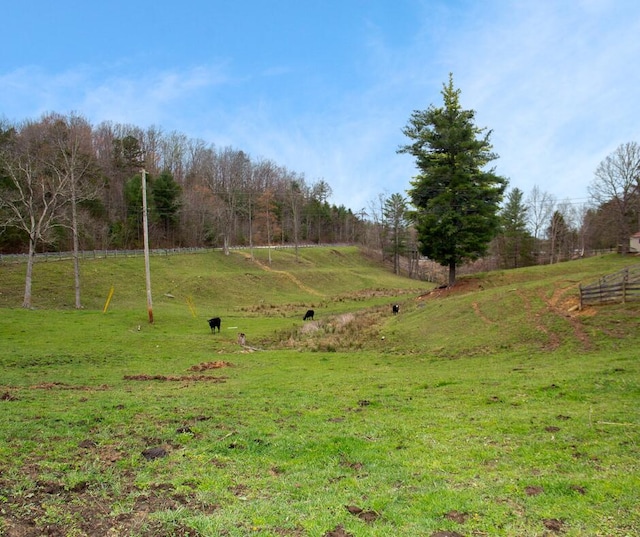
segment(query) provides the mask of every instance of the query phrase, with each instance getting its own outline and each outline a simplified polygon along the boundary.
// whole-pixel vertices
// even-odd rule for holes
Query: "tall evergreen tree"
[[[403,131],[412,143],[399,147],[398,152],[414,155],[420,173],[412,180],[409,194],[416,209],[415,214],[416,226],[422,254],[449,268],[449,286],[455,285],[456,267],[464,261],[478,259],[486,253],[489,243],[498,231],[500,220],[498,212],[507,181],[494,173],[494,169],[483,171],[486,165],[497,158],[490,142],[490,133],[474,125],[475,111],[462,109],[459,100],[460,90],[454,88],[452,74],[447,85],[443,85],[444,107],[437,108],[432,105],[425,111],[414,111]]]
[[[173,175],[168,171],[164,171],[153,181],[153,199],[158,219],[165,239],[169,238],[170,231],[177,225],[180,206],[181,187],[174,179]]]
[[[534,246],[533,238],[527,230],[528,213],[529,209],[523,201],[524,194],[520,189],[514,188],[508,192],[505,205],[500,214],[501,218],[501,233],[499,239],[499,251],[503,267],[508,268],[516,268],[532,264],[532,250]]]
[[[394,193],[385,202],[383,210],[385,227],[387,234],[387,248],[392,255],[395,274],[400,274],[400,256],[405,253],[408,233],[408,212],[406,200],[400,193]]]

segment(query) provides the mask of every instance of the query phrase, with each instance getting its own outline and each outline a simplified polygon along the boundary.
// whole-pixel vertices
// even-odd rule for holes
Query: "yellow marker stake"
[[[186,301],[191,313],[194,318],[196,317],[196,313],[195,306],[193,302],[193,300],[191,296],[190,296],[186,298]]]
[[[107,299],[103,310],[103,313],[107,313],[106,312],[109,306],[111,300],[114,293],[114,286],[112,285]]]

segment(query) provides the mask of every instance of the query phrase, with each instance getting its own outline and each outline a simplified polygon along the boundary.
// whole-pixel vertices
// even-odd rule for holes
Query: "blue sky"
[[[492,129],[496,171],[528,195],[535,186],[560,200],[580,204],[588,202],[588,188],[598,164],[622,143],[640,140],[640,8],[638,0],[271,0],[112,0],[108,2],[23,0],[3,9],[0,63],[0,117],[10,122],[38,118],[45,112],[79,113],[96,125],[104,120],[160,129],[214,144],[244,150],[256,159],[265,158],[305,175],[308,184],[323,179],[334,189],[330,202],[360,211],[382,194],[405,193],[416,171],[411,155],[398,155],[395,150],[407,141],[401,132],[413,111],[442,105],[441,89],[451,71],[464,108],[476,110],[476,125]]]

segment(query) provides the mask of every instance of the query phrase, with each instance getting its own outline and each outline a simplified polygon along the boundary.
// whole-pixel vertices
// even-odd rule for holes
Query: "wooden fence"
[[[602,277],[596,282],[592,284],[584,286],[580,285],[580,307],[591,304],[620,303],[631,301],[640,300],[640,263],[626,268],[618,272]]]
[[[80,259],[94,259],[124,257],[140,257],[144,256],[144,250],[140,249],[134,250],[83,250],[78,253]],[[193,247],[189,248],[180,248],[150,249],[150,256],[165,256],[195,253],[206,253],[216,251],[223,251],[222,247]],[[73,252],[69,251],[63,252],[51,252],[35,253],[36,262],[59,261],[67,261],[73,259]],[[268,246],[235,246],[229,247],[229,250],[262,250],[270,248],[274,250],[292,249],[297,248],[294,244],[287,243]],[[28,259],[28,254],[0,254],[0,264],[19,263],[26,263]],[[300,243],[297,247],[301,248],[327,247],[331,246],[335,247],[350,246],[350,244],[344,243],[329,244],[321,243]]]

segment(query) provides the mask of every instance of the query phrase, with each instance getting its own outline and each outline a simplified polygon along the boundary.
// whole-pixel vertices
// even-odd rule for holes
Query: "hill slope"
[[[250,334],[253,343],[265,348],[296,348],[318,350],[376,349],[384,352],[421,353],[454,358],[504,350],[516,352],[546,351],[563,348],[584,352],[613,345],[617,347],[634,336],[640,306],[636,303],[578,310],[578,286],[634,263],[637,259],[612,255],[554,265],[488,273],[460,278],[453,290],[432,289],[434,285],[396,276],[361,255],[355,247],[301,249],[298,257],[291,249],[272,251],[269,263],[267,250],[235,251],[228,257],[219,252],[154,257],[150,260],[156,324],[172,324],[177,331],[198,333],[209,316],[222,315],[224,327],[244,332]],[[146,322],[146,299],[143,258],[87,259],[81,265],[84,311],[102,311],[112,286],[114,291],[107,313],[125,312],[134,324]],[[33,303],[39,311],[72,310],[73,297],[71,260],[37,264],[34,273]],[[0,265],[0,307],[9,308],[20,305],[23,290],[24,264]],[[300,322],[307,307],[317,310],[315,322]],[[400,303],[400,315],[391,315],[391,303]]]

